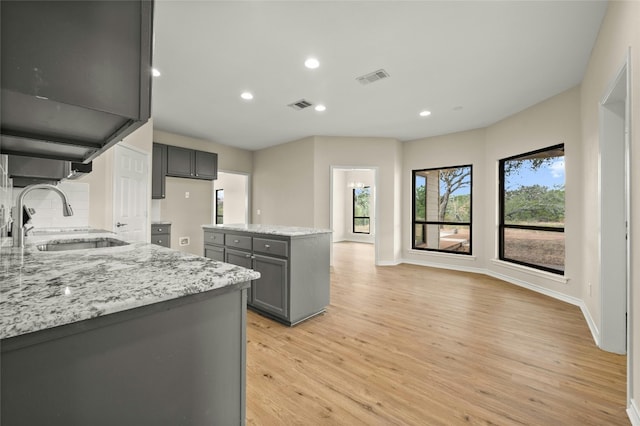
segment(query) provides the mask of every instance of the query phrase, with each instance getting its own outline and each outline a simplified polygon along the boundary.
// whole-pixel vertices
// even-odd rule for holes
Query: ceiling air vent
[[[366,85],[372,83],[376,81],[390,77],[389,73],[384,70],[385,69],[381,69],[370,73],[356,78],[357,82],[358,80],[361,84]]]
[[[313,104],[304,99],[300,100],[290,104],[288,104],[288,106],[296,110],[301,110],[311,106]]]

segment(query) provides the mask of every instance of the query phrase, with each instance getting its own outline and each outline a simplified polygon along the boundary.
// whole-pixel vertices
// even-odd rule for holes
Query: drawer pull
[[[158,243],[162,243],[162,240],[158,240]]]
[[[162,228],[158,228],[158,232],[162,232]]]
[[[247,258],[251,258],[251,255],[250,254],[246,254],[245,257]]]
[[[235,239],[237,240],[234,240],[234,243],[237,243],[235,244],[239,243],[239,240]]]
[[[269,249],[270,247],[270,245],[268,244],[266,244],[264,245],[265,249]]]

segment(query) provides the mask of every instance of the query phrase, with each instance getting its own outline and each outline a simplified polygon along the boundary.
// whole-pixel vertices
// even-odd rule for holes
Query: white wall
[[[244,174],[218,172],[218,178],[214,183],[214,193],[213,197],[214,209],[213,215],[211,223],[215,223],[215,206],[216,202],[215,197],[215,190],[224,189],[223,220],[225,224],[230,224],[247,223],[248,185],[249,176]]]
[[[258,224],[283,225],[310,227],[314,227],[314,138],[308,138],[284,144],[254,152],[254,169],[252,179],[252,222]],[[325,228],[329,228],[328,221]],[[327,209],[329,204],[327,199]]]
[[[89,227],[114,231],[113,215],[114,151],[112,147],[94,160],[92,172],[79,178],[77,182],[89,184]],[[153,121],[149,120],[148,122],[129,135],[121,142],[149,154],[148,181],[148,194],[151,194],[151,160],[153,129]],[[149,196],[147,211],[151,210],[151,200]],[[150,227],[150,218],[148,225]]]
[[[488,165],[485,158],[486,142],[486,130],[482,129],[405,142],[403,146],[402,206],[404,205],[402,227],[402,256],[405,261],[419,264],[445,266],[451,268],[472,271],[483,271],[486,267],[489,247],[485,242],[489,218],[493,217],[491,213],[491,205],[488,200],[496,190],[495,182],[488,184],[486,177]],[[412,170],[467,165],[472,164],[472,256],[415,250],[411,250],[412,220]]]
[[[374,170],[353,170],[351,169],[333,168],[333,197],[332,220],[333,242],[348,241],[370,243],[375,243],[375,177]],[[365,234],[353,233],[353,189],[348,185],[354,182],[359,182],[371,188],[370,215],[370,234]]]
[[[333,186],[332,209],[332,219],[331,228],[333,232],[332,237],[332,241],[335,242],[345,241],[347,237],[346,233],[347,229],[348,217],[346,213],[347,209],[346,203],[347,203],[346,197],[347,177],[348,169],[333,169]]]
[[[582,172],[581,179],[582,183],[583,203],[582,208],[585,212],[583,226],[584,235],[581,264],[583,271],[583,277],[593,280],[593,288],[590,296],[587,287],[583,286],[581,295],[595,324],[600,324],[602,315],[601,284],[598,279],[600,275],[598,246],[599,208],[598,192],[599,136],[599,103],[624,61],[629,48],[631,48],[631,119],[631,205],[630,232],[631,254],[631,295],[629,315],[631,339],[628,355],[629,366],[631,371],[630,392],[629,396],[632,402],[631,412],[635,415],[636,424],[640,424],[640,276],[637,266],[640,262],[640,172],[640,116],[638,112],[640,108],[640,87],[638,81],[640,66],[640,3],[635,1],[616,1],[609,4],[581,86],[581,116],[583,145]]]
[[[580,118],[580,90],[576,87],[544,101],[493,125],[486,128],[486,190],[477,195],[485,196],[490,215],[483,223],[486,231],[481,238],[487,243],[486,252],[486,265],[489,272],[499,277],[532,285],[551,292],[555,295],[566,295],[566,300],[576,303],[580,300],[583,285],[582,264],[583,231],[582,156]],[[496,225],[498,197],[497,190],[498,160],[511,156],[555,145],[564,143],[565,153],[565,281],[558,276],[494,260],[497,256]]]
[[[169,221],[172,225],[171,248],[185,252],[199,255],[203,255],[203,234],[202,225],[212,223],[214,199],[213,182],[193,179],[177,178],[166,177],[166,198],[161,200],[153,200],[151,216],[155,220]],[[152,135],[153,141],[164,144],[218,153],[218,170],[251,173],[253,166],[253,154],[249,151],[228,146],[205,140],[154,130]],[[179,238],[188,237],[190,242],[188,246],[179,246]],[[190,192],[190,198],[185,198],[185,192]]]
[[[66,195],[67,199],[73,210],[73,216],[64,217],[62,213],[62,200],[58,194],[48,190],[34,190],[28,193],[24,200],[24,204],[29,207],[35,209],[31,222],[35,229],[42,228],[81,228],[89,226],[89,184],[85,183],[70,181],[63,181],[57,185]],[[14,188],[13,193],[13,200],[12,204],[15,205],[17,198],[24,188]]]
[[[377,264],[382,265],[396,264],[400,261],[401,253],[400,229],[401,225],[401,210],[399,189],[401,185],[402,144],[395,139],[381,138],[328,137],[318,135],[315,139],[314,184],[314,219],[313,226],[319,228],[330,228],[330,175],[332,166],[351,168],[372,168],[376,170],[377,179],[376,198],[378,205],[376,221],[377,247]]]
[[[0,238],[6,236],[9,231],[9,220],[13,201],[12,194],[12,181],[8,176],[8,169],[7,165],[8,159],[7,155],[0,155]]]

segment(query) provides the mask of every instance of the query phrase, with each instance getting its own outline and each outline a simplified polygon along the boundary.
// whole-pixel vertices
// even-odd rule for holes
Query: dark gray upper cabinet
[[[217,154],[213,153],[172,146],[167,146],[167,176],[192,178],[209,180],[213,180],[217,179]]]
[[[189,178],[194,176],[192,161],[193,150],[174,146],[167,146],[167,175],[177,177],[185,177]]]
[[[167,146],[165,145],[155,143],[153,144],[152,159],[152,199],[165,199],[165,185],[166,179],[165,179],[167,163]]]
[[[197,178],[207,179],[211,179],[213,180],[217,179],[217,154],[208,152],[200,151],[195,151],[195,167],[194,171]]]
[[[142,0],[121,1],[4,1],[0,2],[2,59],[1,68],[1,116],[2,152],[82,162],[88,162],[145,123],[150,116],[153,2]]]

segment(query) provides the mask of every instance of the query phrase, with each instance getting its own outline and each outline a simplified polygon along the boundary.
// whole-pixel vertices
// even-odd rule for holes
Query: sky
[[[559,158],[559,159],[548,165],[544,165],[536,171],[531,170],[526,163],[523,162],[523,166],[519,169],[517,173],[512,173],[506,180],[505,185],[507,190],[511,190],[516,189],[522,186],[528,186],[536,184],[550,188],[552,188],[557,185],[564,185],[565,181],[565,166],[564,159]]]

